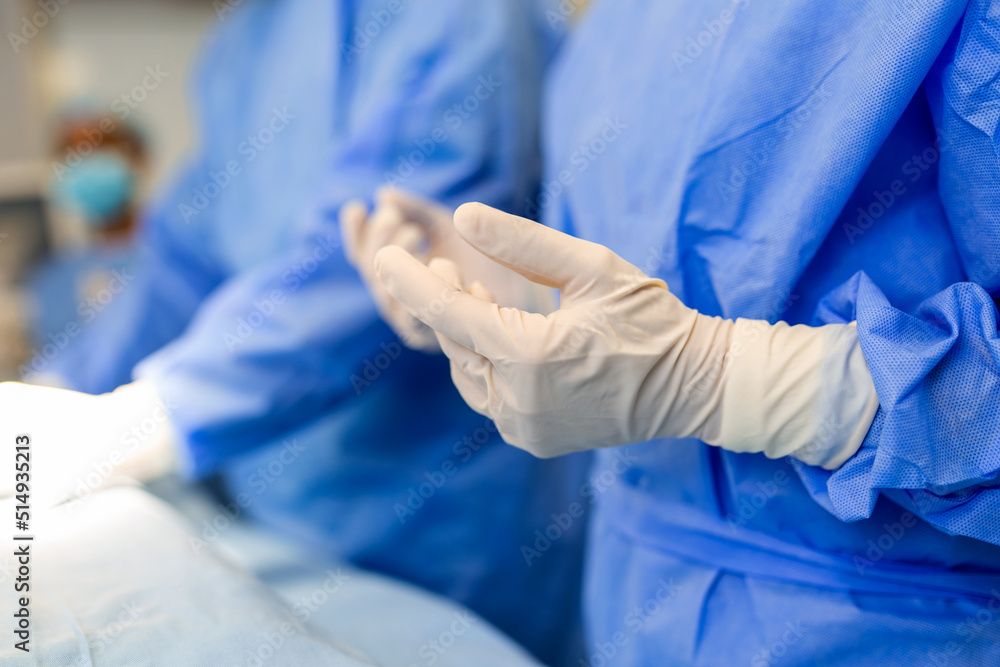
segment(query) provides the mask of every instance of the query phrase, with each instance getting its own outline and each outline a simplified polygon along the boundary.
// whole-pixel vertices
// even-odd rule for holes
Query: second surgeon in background
[[[145,216],[143,265],[132,283],[70,349],[43,368],[82,392],[108,392],[138,376],[164,400],[187,473],[196,478],[222,472],[229,494],[251,499],[244,511],[334,556],[420,584],[469,605],[549,663],[570,661],[576,641],[582,520],[577,520],[537,558],[526,558],[521,550],[579,497],[586,459],[542,462],[503,444],[492,424],[464,406],[441,359],[406,350],[379,318],[374,304],[339,249],[338,210],[350,198],[369,198],[386,181],[453,205],[475,198],[512,211],[534,194],[539,176],[538,109],[543,69],[558,40],[535,0],[443,0],[426,6],[362,1],[249,1],[227,17],[204,55],[196,86],[201,136],[195,157]],[[295,445],[274,442],[290,435]]]
[[[29,293],[31,320],[30,330],[39,349],[54,343],[58,346],[68,338],[67,327],[76,322],[86,323],[96,316],[103,300],[120,289],[131,269],[141,190],[147,166],[146,146],[138,129],[129,124],[116,122],[106,113],[82,105],[79,109],[68,109],[60,123],[54,156],[61,161],[53,174],[50,191],[54,223],[49,232],[54,249],[53,256],[36,271],[29,281]],[[78,162],[70,166],[70,155],[76,155]],[[45,365],[44,354],[34,363]]]

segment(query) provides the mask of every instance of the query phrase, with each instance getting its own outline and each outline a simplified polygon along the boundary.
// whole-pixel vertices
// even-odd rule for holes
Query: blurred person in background
[[[135,256],[135,236],[137,231],[141,191],[149,163],[145,142],[136,127],[109,116],[83,109],[68,111],[59,122],[53,159],[53,171],[49,188],[50,215],[54,220],[49,234],[54,247],[53,255],[29,277],[27,288],[30,333],[36,349],[64,349],[83,326],[89,324],[127,285]],[[80,371],[68,368],[63,374],[70,377]],[[75,358],[67,354],[66,364]]]
[[[408,580],[468,605],[550,664],[575,663],[579,642],[578,601],[584,517],[566,512],[580,503],[588,458],[543,462],[504,445],[492,424],[467,408],[454,388],[442,358],[407,350],[390,331],[340,247],[337,217],[350,198],[368,199],[386,182],[454,206],[473,198],[516,212],[535,195],[540,174],[539,101],[545,66],[557,47],[568,16],[534,0],[445,0],[429,4],[388,0],[254,0],[227,12],[205,50],[195,84],[200,141],[192,160],[142,215],[141,249],[134,278],[64,351],[31,365],[31,373],[54,375],[71,388],[99,396],[6,384],[4,400],[23,406],[38,432],[63,427],[44,418],[55,406],[71,426],[73,447],[36,447],[35,456],[59,459],[53,467],[69,492],[87,493],[78,480],[104,460],[141,479],[180,467],[192,480],[220,475],[230,506],[331,556]]]

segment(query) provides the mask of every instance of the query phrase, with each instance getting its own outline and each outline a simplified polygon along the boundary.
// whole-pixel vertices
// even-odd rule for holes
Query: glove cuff
[[[733,328],[722,378],[720,399],[710,443],[735,452],[761,452],[772,459],[791,455],[809,464],[832,470],[838,468],[858,450],[874,420],[879,404],[870,372],[859,345],[855,327],[851,325],[830,325],[819,327],[738,319]]]

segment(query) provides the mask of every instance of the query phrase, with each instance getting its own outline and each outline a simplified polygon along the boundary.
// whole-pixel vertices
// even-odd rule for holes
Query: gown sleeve
[[[226,281],[205,301],[185,334],[138,365],[134,376],[154,382],[172,413],[172,420],[187,448],[187,472],[195,477],[212,473],[227,458],[270,441],[317,418],[338,404],[352,399],[364,387],[372,365],[379,367],[401,352],[400,343],[381,321],[363,284],[343,256],[336,222],[339,209],[350,198],[366,198],[387,182],[455,206],[472,199],[515,210],[529,200],[539,179],[538,124],[541,83],[547,44],[532,31],[535,14],[528,3],[492,0],[476,3],[452,1],[431,13],[439,17],[416,27],[400,19],[368,54],[343,54],[359,68],[349,89],[351,112],[332,153],[323,191],[307,209],[306,230],[290,252]],[[386,85],[396,71],[409,75],[404,85]]]
[[[840,469],[831,473],[794,463],[812,496],[838,517],[848,522],[869,517],[880,494],[906,507],[947,534],[969,536],[1000,546],[1000,339],[995,298],[1000,294],[1000,93],[995,85],[1000,72],[1000,2],[983,0],[971,2],[960,30],[956,31],[925,84],[940,146],[939,195],[959,251],[967,281],[955,283],[924,300],[917,308],[905,311],[893,305],[874,282],[861,273],[827,297],[821,307],[824,322],[857,320],[859,338],[882,405],[860,451]]]

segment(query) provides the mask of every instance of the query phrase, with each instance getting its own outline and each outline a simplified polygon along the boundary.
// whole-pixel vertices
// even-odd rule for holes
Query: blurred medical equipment
[[[18,367],[31,355],[24,324],[24,305],[17,283],[23,279],[25,271],[45,252],[48,241],[45,231],[40,175],[44,168],[44,144],[39,121],[38,100],[33,68],[34,62],[30,57],[17,57],[9,49],[0,60],[0,88],[5,92],[0,97],[0,180],[0,380],[16,379]],[[19,30],[23,7],[18,3],[3,3],[0,7],[0,34],[6,36]]]
[[[684,306],[660,280],[652,279],[604,247],[479,204],[466,204],[455,213],[455,227],[464,239],[484,256],[534,281],[561,290],[560,309],[547,316],[499,306],[450,286],[400,247],[385,248],[375,257],[375,269],[384,287],[419,319],[439,332],[440,345],[449,357],[456,385],[471,408],[495,420],[503,439],[538,456],[549,457],[592,448],[609,447],[667,437],[696,438],[734,452],[761,452],[773,459],[788,456],[833,470],[858,450],[879,405],[853,325],[816,327],[704,316]],[[828,423],[853,425],[835,434],[826,434]]]
[[[36,196],[16,196],[0,202],[0,380],[17,379],[18,369],[30,356],[29,336],[24,325],[27,307],[20,289],[20,283],[28,267],[41,257],[47,243],[44,225],[44,209],[40,198]]]
[[[30,268],[43,257],[49,245],[49,240],[46,232],[44,207],[41,197],[29,189],[3,193],[0,187],[0,380],[14,379],[18,378],[18,370],[31,356],[30,336],[25,325],[28,308],[22,289],[23,282]]]
[[[33,186],[30,177],[21,182],[0,174],[0,381],[17,379],[19,368],[30,358],[31,350],[30,339],[25,323],[28,308],[21,287],[30,268],[43,258],[50,244],[45,223],[45,209],[39,188]]]

